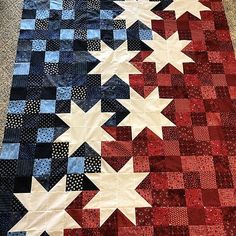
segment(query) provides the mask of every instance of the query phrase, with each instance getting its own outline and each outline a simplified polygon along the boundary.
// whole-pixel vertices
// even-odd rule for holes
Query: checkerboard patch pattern
[[[21,23],[5,131],[0,159],[0,236],[24,236],[29,235],[46,236],[107,235],[112,236],[193,235],[236,235],[236,62],[222,0],[162,0],[158,1],[138,0],[113,1],[108,0],[24,0]]]

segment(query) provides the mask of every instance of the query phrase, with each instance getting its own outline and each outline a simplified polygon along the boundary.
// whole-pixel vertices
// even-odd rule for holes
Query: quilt
[[[208,235],[213,236],[236,235],[236,61],[222,0],[122,0],[24,0],[21,23],[5,130],[0,161],[0,236],[131,236]]]

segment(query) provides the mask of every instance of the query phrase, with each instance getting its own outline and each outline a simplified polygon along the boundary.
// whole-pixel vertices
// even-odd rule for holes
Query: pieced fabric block
[[[23,0],[19,35],[3,138],[0,155],[0,235],[14,236],[41,235],[60,236],[89,235],[139,236],[200,235],[227,236],[236,235],[236,202],[235,198],[236,180],[236,60],[223,3],[219,0],[162,0],[158,1],[130,0],[117,1],[95,0]]]

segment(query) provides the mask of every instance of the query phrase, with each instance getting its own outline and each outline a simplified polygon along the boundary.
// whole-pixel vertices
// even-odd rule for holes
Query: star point
[[[114,140],[102,127],[105,122],[114,114],[112,113],[107,113],[101,112],[101,101],[97,102],[91,109],[86,112],[83,111],[77,104],[72,101],[71,104],[71,113],[61,113],[56,115],[66,123],[70,128],[57,138],[54,142],[69,142],[69,156],[73,154],[85,141],[100,155],[101,153],[101,141],[110,141]]]
[[[136,92],[131,88],[130,93],[130,99],[119,99],[117,100],[131,112],[120,122],[119,126],[131,126],[132,134],[133,139],[146,127],[153,131],[155,134],[161,138],[163,137],[162,130],[162,126],[175,126],[169,119],[164,116],[161,112],[173,99],[165,99],[159,98],[158,88],[155,89],[148,97],[144,98]]]
[[[125,19],[126,21],[126,27],[128,28],[137,21],[139,21],[146,25],[147,27],[151,28],[152,26],[151,21],[156,19],[157,20],[162,18],[160,17],[151,11],[159,2],[159,1],[138,0],[137,0],[127,0],[123,1],[116,1],[114,2],[125,10],[119,15],[114,19]]]
[[[205,6],[197,0],[173,0],[171,4],[166,8],[165,9],[165,10],[170,11],[175,11],[176,19],[183,15],[184,13],[188,12],[193,15],[194,15],[200,19],[201,17],[200,12],[203,11],[208,11],[212,10]]]
[[[134,224],[136,224],[135,208],[142,207],[151,207],[151,205],[135,190],[140,183],[146,178],[149,173],[145,172],[134,172],[133,167],[133,158],[132,158],[117,172],[102,158],[101,165],[101,173],[86,173],[87,177],[98,187],[100,191],[92,198],[84,208],[87,209],[100,209],[100,225],[102,225],[117,208]],[[111,185],[111,179],[113,183]]]
[[[25,206],[28,212],[16,225],[11,228],[10,232],[27,231],[27,235],[40,235],[45,231],[50,235],[54,235],[62,236],[64,229],[69,228],[81,228],[78,224],[65,210],[68,205],[80,194],[80,191],[65,192],[66,181],[66,177],[64,177],[48,192],[44,189],[40,183],[33,177],[32,182],[31,193],[15,193],[16,198]]]
[[[167,39],[165,39],[155,32],[153,32],[153,40],[143,40],[143,42],[153,49],[153,51],[149,56],[145,58],[144,62],[155,62],[157,71],[160,71],[163,67],[169,63],[172,65],[181,72],[183,73],[183,63],[186,62],[193,62],[193,60],[181,51],[192,41],[188,40],[179,40],[179,37],[177,32],[172,35]]]
[[[91,74],[101,74],[101,79],[102,85],[108,81],[113,75],[117,75],[120,79],[129,84],[129,74],[141,74],[141,72],[135,67],[130,63],[130,60],[134,58],[137,55],[138,51],[128,51],[128,46],[126,41],[117,48],[114,50],[108,46],[102,40],[101,45],[101,51],[90,51],[91,54],[101,62],[93,69],[88,73]]]

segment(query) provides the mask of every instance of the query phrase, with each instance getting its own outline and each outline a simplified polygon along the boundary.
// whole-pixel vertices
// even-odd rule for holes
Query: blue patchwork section
[[[74,29],[61,29],[60,32],[60,39],[63,40],[73,40],[74,38]]]
[[[26,103],[24,100],[19,100],[15,101],[10,101],[8,107],[8,113],[14,114],[23,113],[24,113],[24,111]]]
[[[46,159],[35,159],[34,161],[33,172],[33,176],[36,177],[41,177],[50,175],[51,167],[51,159],[44,158]]]
[[[68,162],[67,173],[70,174],[75,174],[84,173],[84,157],[70,157],[69,159],[68,157]]]
[[[21,22],[20,29],[23,30],[34,30],[35,28],[35,19],[22,19]]]
[[[53,142],[54,138],[54,128],[40,128],[38,129],[37,138],[37,142],[42,143],[48,143]]]
[[[52,63],[58,63],[59,61],[59,51],[46,51],[45,54],[45,62]]]
[[[72,88],[70,87],[58,87],[57,90],[57,100],[67,100],[71,99],[72,92]]]
[[[20,144],[18,143],[3,143],[2,145],[2,149],[0,157],[0,159],[18,159],[19,153]]]
[[[13,74],[16,75],[28,75],[30,70],[30,63],[15,63],[14,67],[14,71]]]
[[[101,171],[101,157],[86,142],[73,153],[72,157],[68,157],[68,142],[54,143],[55,139],[68,130],[68,126],[61,120],[57,114],[70,113],[71,109],[71,101],[75,102],[84,112],[88,112],[99,100],[102,104],[101,112],[111,112],[115,113],[105,124],[109,126],[117,126],[122,119],[129,113],[116,99],[128,99],[130,95],[130,89],[129,85],[116,76],[111,74],[110,78],[105,84],[101,86],[101,74],[88,74],[100,61],[91,55],[90,51],[100,51],[102,41],[115,51],[125,40],[128,40],[128,51],[144,51],[148,48],[141,40],[151,40],[151,30],[139,21],[127,29],[125,20],[114,19],[124,10],[112,1],[93,0],[89,1],[79,0],[24,0],[20,34],[17,51],[16,63],[14,69],[12,87],[7,118],[7,126],[4,136],[2,152],[0,156],[0,190],[12,193],[31,192],[32,175],[33,175],[48,192],[64,176],[80,176],[81,180],[78,186],[67,182],[66,191],[85,190],[95,190],[93,185],[86,180],[83,173],[97,172]],[[0,226],[2,235],[23,236],[25,232],[7,233],[17,221],[21,219],[25,213],[22,206],[18,207],[18,200],[14,199],[14,205],[8,213],[0,216]]]
[[[55,113],[55,111],[56,101],[54,100],[41,100],[40,107],[40,113]]]

